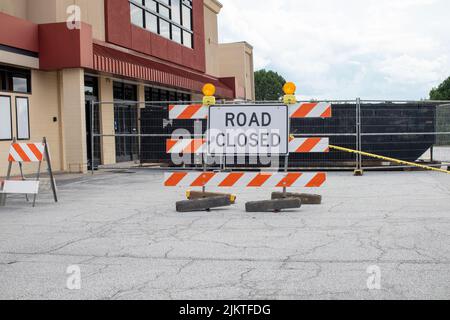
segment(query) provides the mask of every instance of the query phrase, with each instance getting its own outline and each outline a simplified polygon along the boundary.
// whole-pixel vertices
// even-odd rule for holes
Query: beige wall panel
[[[27,56],[13,53],[1,50],[0,51],[0,63],[3,63],[33,69],[39,69],[39,59],[37,58]]]
[[[60,81],[61,107],[63,135],[64,150],[66,166],[66,170],[70,172],[87,172],[87,157],[86,126],[85,98],[84,89],[84,69],[66,69],[61,71]]]
[[[57,22],[56,17],[56,4],[58,0],[28,0],[27,11],[28,20],[29,20],[37,24],[50,23]]]
[[[212,9],[212,6],[207,6],[207,1],[205,1],[204,12],[205,34],[205,42],[206,64],[206,73],[215,76],[219,76],[218,49],[218,25],[217,16],[218,12]]]
[[[105,135],[111,135],[115,134],[114,125],[114,106],[111,104],[101,104],[100,109],[101,133]],[[115,164],[116,162],[115,137],[101,137],[102,164],[105,165]],[[113,101],[113,83],[112,79],[101,76],[99,79],[99,97],[100,101],[110,102]]]
[[[237,98],[244,99],[253,100],[255,95],[254,93],[253,54],[252,48],[246,42],[238,42],[240,43],[220,44],[219,47],[219,63],[220,77],[235,77],[237,81],[237,85],[242,89],[237,91],[243,91]]]
[[[81,12],[81,21],[82,21],[93,26],[93,37],[98,40],[105,41],[105,28],[104,5],[104,0],[28,0],[28,10],[27,8],[28,19],[35,23],[41,24],[43,23],[66,22],[70,14],[67,13],[68,6],[75,5],[80,6]]]
[[[29,0],[0,0],[0,12],[1,12],[23,19],[27,19],[27,1]]]

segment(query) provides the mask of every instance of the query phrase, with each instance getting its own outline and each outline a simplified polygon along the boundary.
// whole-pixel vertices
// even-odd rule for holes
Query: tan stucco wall
[[[85,95],[84,90],[84,69],[65,69],[60,72],[60,101],[62,121],[62,130],[65,162],[66,166],[65,170],[71,172],[87,172],[87,152],[86,129]]]
[[[3,12],[10,15],[23,19],[27,19],[27,6],[28,0],[0,0],[0,12]]]
[[[237,42],[239,43],[219,44],[219,57],[218,55],[220,77],[235,77],[238,85],[238,99],[254,100],[255,96],[254,79],[253,52],[253,48],[245,42]]]
[[[204,0],[204,13],[205,35],[205,42],[206,64],[206,73],[215,76],[219,76],[218,49],[218,15],[222,7],[220,3],[214,0]]]
[[[107,135],[115,135],[114,122],[114,104],[104,104],[99,105],[100,111],[100,122],[101,134],[106,135],[101,137],[101,151],[102,165],[108,165],[116,163],[116,159],[115,138]],[[113,102],[113,81],[110,77],[100,76],[99,79],[99,100],[103,102]]]
[[[6,51],[0,50],[0,62],[2,63],[19,66],[32,69],[39,69],[39,59],[34,57],[31,57],[14,53]]]
[[[81,21],[82,21],[93,26],[93,38],[103,41],[105,40],[104,0],[0,0],[0,11],[38,24],[60,22],[65,22],[69,16],[67,13],[67,8],[71,5],[76,5],[80,7],[81,11]]]
[[[29,97],[30,123],[30,131],[31,137],[29,141],[19,141],[22,142],[41,142],[44,135],[48,142],[52,159],[53,171],[59,171],[63,168],[61,162],[60,125],[61,125],[58,104],[58,74],[55,72],[50,72],[32,71],[32,94],[28,95],[0,92],[1,95],[11,96],[12,100],[13,130],[13,135],[17,134],[16,126],[15,97]],[[5,177],[8,163],[7,160],[11,141],[0,141],[0,176]],[[36,165],[32,164],[24,164],[24,170],[26,174],[36,173]],[[19,173],[17,165],[13,165],[13,174],[16,175]],[[57,122],[52,121],[54,117],[57,117]]]

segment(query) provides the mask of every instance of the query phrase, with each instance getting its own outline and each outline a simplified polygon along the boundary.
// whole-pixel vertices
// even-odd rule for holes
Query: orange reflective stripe
[[[280,183],[275,187],[290,187],[303,175],[300,173],[289,173],[285,178],[280,181]]]
[[[292,116],[294,118],[305,118],[317,105],[317,103],[305,103],[300,106],[298,110],[296,110]]]
[[[332,111],[331,107],[328,107],[325,111],[321,116],[321,118],[331,118],[332,116]]]
[[[273,175],[269,174],[259,174],[249,183],[248,187],[259,187],[263,186],[263,184]]]
[[[28,147],[32,152],[38,160],[38,161],[42,161],[43,159],[43,155],[40,150],[36,147],[36,144],[28,144]]]
[[[215,175],[215,173],[213,172],[205,172],[207,173],[202,173],[191,185],[191,187],[202,187],[206,185]]]
[[[180,181],[184,179],[187,175],[187,173],[179,172],[177,173],[173,173],[170,177],[170,178],[165,181],[165,186],[168,187],[172,187],[177,186]]]
[[[168,139],[166,144],[167,144],[166,148],[167,148],[166,152],[169,153],[170,153],[170,152],[174,146],[178,143],[178,140]]]
[[[322,138],[308,138],[310,139],[306,139],[304,143],[301,145],[297,151],[299,153],[307,153],[311,151],[316,145],[320,143],[321,139]]]
[[[19,162],[30,162],[30,160],[26,154],[19,145],[20,144],[13,144],[12,146],[17,153],[20,157],[22,161]]]
[[[200,105],[189,105],[177,118],[178,119],[183,119],[185,120],[192,119],[192,117],[204,106]]]
[[[305,186],[308,188],[321,187],[324,183],[326,180],[326,174],[324,173],[319,173]]]
[[[219,185],[219,187],[231,187],[235,185],[244,175],[244,173],[230,173],[227,177],[227,178],[222,181]]]

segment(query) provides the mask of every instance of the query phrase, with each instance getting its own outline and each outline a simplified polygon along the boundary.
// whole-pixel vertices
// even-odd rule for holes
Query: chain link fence
[[[291,119],[291,134],[297,138],[314,137],[330,138],[330,144],[350,149],[372,153],[401,160],[424,163],[436,166],[444,166],[450,163],[450,103],[425,101],[369,101],[356,99],[348,100],[322,101],[332,104],[332,118],[317,118]],[[168,167],[192,169],[202,167],[202,156],[189,154],[190,160],[180,166],[172,162],[172,155],[167,153],[167,140],[173,138],[203,138],[207,128],[207,120],[179,120],[169,119],[169,105],[178,105],[201,104],[201,101],[154,101],[145,103],[133,101],[116,101],[112,102],[91,102],[90,124],[92,135],[88,134],[89,162],[91,169],[99,170],[106,169],[157,168]],[[338,170],[399,168],[393,163],[345,152],[332,150],[328,153],[312,153],[292,154],[288,157],[290,169],[309,170]],[[220,164],[213,165],[211,169],[249,169],[269,166],[252,157],[228,157],[221,160]],[[219,104],[254,104],[281,103],[277,101],[267,102],[218,101]]]

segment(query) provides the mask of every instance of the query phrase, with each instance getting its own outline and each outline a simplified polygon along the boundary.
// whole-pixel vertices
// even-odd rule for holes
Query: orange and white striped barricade
[[[58,202],[57,191],[51,164],[51,160],[48,145],[45,137],[41,143],[17,143],[15,140],[11,145],[8,157],[8,169],[6,179],[3,183],[0,192],[0,206],[6,206],[6,199],[8,194],[24,194],[27,198],[28,202],[28,195],[33,195],[33,207],[35,207],[37,196],[39,192],[41,170],[42,162],[47,161],[47,170],[50,177],[50,182],[55,202]],[[35,180],[26,180],[23,174],[23,164],[38,163],[38,166]],[[12,180],[11,177],[12,167],[13,163],[17,163],[19,166],[21,176],[21,180]]]
[[[166,150],[168,154],[203,154],[207,153],[207,143],[206,139],[167,139],[166,144]],[[289,137],[289,153],[325,153],[329,152],[329,138],[301,138]]]
[[[182,172],[165,176],[165,187],[171,187],[182,186],[191,188],[194,187],[217,187],[222,188],[242,187],[246,188],[265,187],[283,187],[283,192],[272,192],[272,200],[276,200],[288,198],[299,198],[306,205],[316,205],[321,204],[323,198],[319,195],[300,193],[287,193],[287,188],[297,187],[306,188],[317,188],[322,186],[326,180],[326,174],[322,173],[316,174],[304,173],[290,173],[273,175],[269,173],[263,173],[259,176],[254,174],[236,173],[220,174],[215,173],[213,178],[210,173],[203,173],[203,179],[200,173],[195,173],[190,176]],[[298,153],[327,153],[330,151],[329,144],[329,138],[298,138],[290,137],[289,142],[289,150],[291,154]],[[201,154],[207,152],[207,143],[205,139],[168,139],[166,143],[167,154]],[[219,196],[222,194],[216,193],[212,193],[188,191],[188,200]],[[272,202],[266,202],[264,206],[271,206]],[[234,202],[237,197],[230,195]],[[282,180],[288,182],[284,186]],[[284,174],[285,180],[282,179]],[[202,178],[205,183],[202,183]]]
[[[287,188],[318,188],[324,185],[327,175],[323,172],[314,173],[288,172],[288,157],[290,153],[319,153],[329,152],[329,138],[296,138],[289,135],[290,126],[289,119],[302,118],[328,118],[332,116],[330,103],[297,103],[292,105],[234,105],[214,106],[210,107],[201,105],[173,105],[169,107],[169,119],[174,120],[208,120],[208,128],[211,132],[211,123],[217,116],[210,109],[219,108],[232,108],[248,112],[251,107],[257,110],[266,107],[270,107],[287,110],[280,123],[285,122],[283,125],[286,130],[287,146],[280,154],[285,156],[285,172],[205,172],[174,172],[166,173],[164,179],[164,187],[172,187],[202,188],[203,192],[196,192],[193,198],[188,191],[188,199],[194,199],[224,195],[219,193],[205,193],[206,188],[283,188],[283,195],[286,195]],[[205,139],[167,139],[166,144],[166,151],[170,154],[199,154],[204,155],[210,153],[209,147],[211,138]],[[273,199],[265,202],[247,203],[247,211],[278,211],[282,209],[297,208],[301,207],[301,199],[293,197],[286,199]],[[232,119],[238,121],[238,117],[230,116],[227,121]],[[223,155],[235,154],[224,151]],[[252,121],[258,123],[256,115]],[[221,122],[225,119],[222,114]],[[204,209],[200,206],[195,209]],[[231,121],[232,126],[236,124]]]
[[[332,108],[331,103],[325,102],[302,102],[289,105],[289,115],[291,119],[310,118],[322,118],[324,119],[332,117]],[[169,105],[169,120],[206,120],[208,117],[208,108],[210,107],[200,104],[186,104],[182,105]]]

